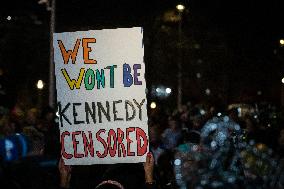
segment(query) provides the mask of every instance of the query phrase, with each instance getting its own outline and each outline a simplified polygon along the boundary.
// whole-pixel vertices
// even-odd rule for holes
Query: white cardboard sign
[[[133,28],[125,28],[57,33],[53,34],[53,39],[55,70],[60,133],[61,149],[62,157],[67,165],[113,164],[114,163],[133,163],[145,161],[149,143],[148,139],[147,112],[147,103],[145,91],[146,87],[144,76],[145,72],[143,38],[143,30],[139,27]]]

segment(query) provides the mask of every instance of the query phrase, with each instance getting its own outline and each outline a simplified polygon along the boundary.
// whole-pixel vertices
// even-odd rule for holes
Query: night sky
[[[250,99],[257,100],[257,91],[261,91],[261,99],[280,103],[280,95],[281,79],[284,75],[284,52],[278,42],[284,35],[284,16],[283,5],[280,1],[272,0],[264,2],[255,0],[240,0],[236,1],[222,0],[216,0],[206,1],[202,0],[180,1],[163,0],[143,1],[124,0],[110,1],[97,1],[77,0],[61,1],[57,0],[56,11],[56,32],[109,28],[140,26],[144,27],[146,75],[148,86],[161,84],[172,87],[175,91],[176,82],[175,73],[170,73],[169,70],[177,71],[174,63],[175,52],[165,44],[167,38],[175,40],[177,24],[166,23],[161,19],[166,11],[175,11],[175,5],[181,1],[187,8],[183,16],[183,35],[188,47],[183,49],[184,79],[185,93],[191,98],[202,99],[204,90],[209,87],[213,94],[225,93],[227,102],[232,102]],[[36,90],[33,85],[39,78],[48,81],[49,47],[49,20],[50,12],[46,10],[45,5],[39,5],[37,0],[30,0],[24,1],[8,1],[0,7],[0,65],[5,72],[5,85],[13,101],[21,90],[26,94]],[[202,74],[202,81],[198,81],[195,76],[197,72]],[[202,66],[197,64],[198,60],[203,60]],[[191,50],[197,45],[201,47],[197,50]],[[7,20],[7,16],[11,16],[12,20]]]

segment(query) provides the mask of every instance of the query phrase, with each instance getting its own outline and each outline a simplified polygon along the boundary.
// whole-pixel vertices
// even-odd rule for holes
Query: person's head
[[[143,188],[144,180],[145,175],[144,174],[143,166],[139,164],[114,164],[109,167],[105,172],[103,176],[104,181],[99,184],[96,189],[123,189],[121,188],[127,189],[136,188],[138,189]]]
[[[172,116],[171,115],[168,119],[168,125],[170,129],[174,130],[178,129],[179,123],[178,124],[178,119],[176,117]]]
[[[188,142],[195,144],[199,144],[200,142],[200,133],[196,131],[190,131],[187,136]]]
[[[95,187],[95,189],[125,189],[124,186],[122,186],[119,182],[111,180],[109,180],[101,182],[98,186]]]
[[[26,122],[30,125],[35,125],[37,121],[38,117],[38,110],[36,108],[32,108],[28,110],[26,116]]]
[[[8,115],[4,116],[0,119],[0,135],[7,136],[11,135],[15,133],[15,124],[13,123]]]
[[[257,126],[256,125],[252,118],[253,117],[247,116],[245,116],[244,119],[245,127],[248,133],[249,132],[253,132],[257,130]]]
[[[36,129],[33,127],[25,127],[23,130],[23,134],[27,136],[30,144],[30,148],[29,155],[43,155],[45,143],[44,140],[44,135]]]
[[[41,118],[45,120],[50,122],[53,121],[55,114],[54,109],[49,106],[48,106],[44,108],[43,108],[41,116]]]
[[[236,108],[232,108],[228,110],[228,115],[230,118],[231,119],[234,121],[237,121],[238,119],[238,109]]]
[[[284,130],[283,128],[280,132],[280,134],[278,139],[278,143],[281,148],[284,148]]]

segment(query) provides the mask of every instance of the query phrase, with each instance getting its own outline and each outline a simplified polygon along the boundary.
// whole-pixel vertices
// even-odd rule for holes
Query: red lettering
[[[100,129],[96,134],[96,139],[100,142],[101,142],[104,148],[104,151],[102,155],[99,151],[96,151],[96,153],[99,158],[103,158],[107,156],[108,149],[107,147],[107,143],[103,140],[105,139],[102,139],[100,135],[101,133],[105,133],[106,130],[104,129]]]
[[[126,155],[126,152],[124,144],[122,142],[124,138],[124,133],[119,127],[117,130],[117,143],[118,153],[118,157],[121,157],[121,150],[122,152],[123,157],[127,156]]]
[[[84,154],[79,154],[77,151],[77,146],[79,143],[80,142],[76,140],[76,135],[80,135],[81,133],[81,131],[76,131],[72,133],[72,139],[73,143],[74,155],[75,158],[80,158],[84,157]]]
[[[108,133],[108,139],[107,137],[108,144],[108,148],[110,156],[113,157],[116,155],[116,145],[117,147],[116,142],[116,134],[114,130],[112,129],[110,129]],[[113,144],[113,148],[112,146],[112,142],[111,138],[112,138],[114,143]]]
[[[136,127],[136,132],[137,148],[137,155],[139,156],[143,156],[147,151],[148,144],[148,140],[145,131],[138,127]],[[141,139],[140,141],[141,137],[143,140],[143,146],[141,146]]]
[[[89,142],[88,139],[84,132],[82,132],[82,134],[84,146],[85,157],[88,157],[88,152],[89,152],[91,157],[94,157],[94,149],[92,136],[92,132],[91,131],[87,132],[89,133]]]
[[[72,154],[70,154],[66,153],[64,145],[64,139],[66,135],[69,136],[70,136],[70,133],[67,131],[66,131],[62,133],[61,136],[61,153],[63,157],[67,159],[71,159],[73,157]]]
[[[130,146],[132,142],[133,144],[133,142],[129,137],[129,133],[133,132],[134,130],[135,132],[135,128],[131,127],[126,129],[126,134],[127,148],[127,156],[135,156],[135,153],[130,151]]]

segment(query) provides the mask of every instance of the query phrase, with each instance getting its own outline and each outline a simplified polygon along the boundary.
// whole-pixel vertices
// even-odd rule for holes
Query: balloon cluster
[[[277,161],[272,158],[272,150],[263,144],[256,144],[252,141],[248,142],[244,140],[244,135],[245,135],[239,125],[232,121],[226,116],[222,117],[215,117],[207,122],[201,130],[201,140],[200,144],[194,144],[188,143],[178,147],[175,155],[174,168],[175,168],[176,180],[181,189],[190,188],[200,189],[211,188],[269,188],[276,183],[279,176],[275,176],[279,170]]]

